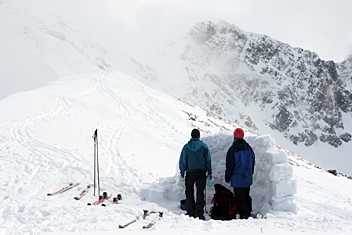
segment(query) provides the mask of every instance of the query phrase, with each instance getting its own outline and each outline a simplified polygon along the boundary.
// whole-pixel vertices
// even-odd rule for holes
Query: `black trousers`
[[[250,195],[250,187],[245,187],[247,188],[234,188],[234,192],[237,204],[240,214],[242,218],[248,218],[248,217],[252,211],[252,199]]]
[[[186,192],[185,190],[186,198],[186,202],[187,214],[190,216],[197,217],[201,219],[204,219],[204,208],[205,202],[204,193],[206,182],[206,172],[204,171],[197,171],[195,172],[187,172],[186,175],[185,180]],[[194,193],[194,183],[196,186],[196,200],[195,202]]]

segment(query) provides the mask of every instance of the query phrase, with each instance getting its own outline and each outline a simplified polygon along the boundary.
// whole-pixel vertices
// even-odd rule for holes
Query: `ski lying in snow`
[[[88,192],[91,187],[93,187],[93,184],[88,184],[90,185],[86,185],[88,186],[80,193],[78,197],[74,197],[75,200],[79,200]]]
[[[163,214],[163,212],[159,212],[159,214],[158,218],[157,218],[153,221],[146,225],[141,228],[145,229],[148,229],[153,227],[157,222],[158,221],[162,218]]]
[[[143,210],[143,213],[142,218],[144,219],[148,216],[153,213],[159,213],[157,211],[153,211],[149,212],[148,210]]]
[[[88,203],[87,205],[94,205],[94,206],[102,203],[107,200],[112,196],[110,195],[109,197],[105,191],[102,196],[99,196],[99,199],[96,201],[92,203]]]
[[[61,189],[53,193],[47,193],[47,196],[51,196],[62,193],[70,189],[79,185],[79,183],[70,183],[68,186],[64,187]]]
[[[152,227],[156,224],[157,220],[155,220],[149,223],[149,224],[142,227],[144,229],[148,229]]]
[[[136,219],[133,220],[124,225],[119,225],[119,228],[125,228],[130,225],[137,221],[139,218],[137,215]]]
[[[118,204],[118,200],[115,196],[113,199],[113,202],[111,203],[105,204],[103,204],[101,205],[105,207],[111,205]]]
[[[118,201],[122,200],[122,198],[121,194],[117,194],[117,195],[118,196],[113,198],[113,202],[108,204],[102,204],[102,206],[107,206],[111,205],[118,204]]]

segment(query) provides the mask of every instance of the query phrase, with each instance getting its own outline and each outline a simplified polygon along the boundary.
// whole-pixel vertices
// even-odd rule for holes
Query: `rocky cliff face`
[[[190,100],[226,117],[240,122],[252,129],[257,129],[254,123],[262,122],[273,130],[279,131],[294,143],[303,142],[307,147],[318,141],[337,147],[344,142],[351,142],[351,131],[345,128],[343,116],[351,119],[352,113],[352,55],[341,63],[321,60],[317,54],[300,48],[295,48],[264,35],[258,35],[245,32],[233,25],[223,22],[215,24],[211,22],[202,22],[191,29],[187,37],[187,44],[181,55],[188,76],[190,87],[187,92],[191,96]],[[250,113],[257,113],[255,121]]]

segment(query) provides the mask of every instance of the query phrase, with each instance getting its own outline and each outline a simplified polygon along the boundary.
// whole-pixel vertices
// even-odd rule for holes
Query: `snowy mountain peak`
[[[324,165],[329,156],[321,156],[319,152],[314,153],[306,148],[323,144],[329,153],[339,156],[341,161],[351,161],[350,157],[338,153],[338,148],[344,149],[351,145],[352,135],[352,126],[349,121],[352,113],[351,67],[348,59],[341,63],[321,60],[316,53],[299,48],[295,48],[266,36],[246,32],[233,25],[222,21],[216,24],[207,20],[198,24],[191,28],[187,36],[183,50],[179,52],[184,69],[179,76],[175,75],[182,84],[188,84],[188,88],[183,90],[181,94],[171,93],[175,96],[179,97],[188,102],[206,107],[218,114],[260,133],[270,133],[277,138],[284,137],[294,145],[285,142],[285,146],[320,165]],[[349,169],[339,167],[345,173]],[[307,149],[311,154],[305,154]]]

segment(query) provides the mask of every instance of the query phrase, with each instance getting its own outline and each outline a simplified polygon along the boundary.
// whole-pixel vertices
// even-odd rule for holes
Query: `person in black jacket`
[[[231,185],[234,189],[235,198],[239,209],[240,215],[242,219],[246,219],[249,217],[252,210],[252,200],[250,194],[250,187],[253,182],[253,177],[255,161],[255,155],[250,145],[243,139],[244,135],[244,130],[241,128],[236,128],[234,132],[234,141],[232,145],[228,150],[226,158],[226,162],[225,181],[229,184],[231,180]]]
[[[192,217],[197,217],[203,220],[205,219],[203,209],[205,204],[204,193],[206,182],[206,172],[211,179],[212,177],[211,156],[207,145],[199,139],[200,137],[200,133],[198,129],[193,129],[191,133],[191,137],[192,137],[188,143],[184,145],[180,156],[179,163],[180,174],[182,179],[185,177],[186,197],[186,206],[187,214]],[[195,203],[194,194],[194,185],[195,183],[197,190],[196,194],[197,198]]]

